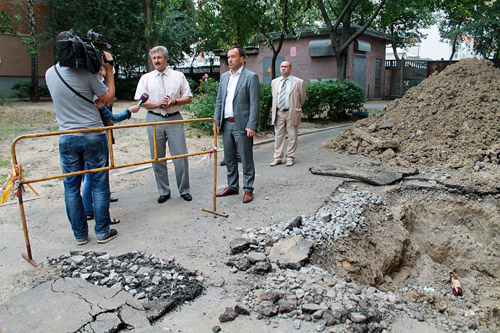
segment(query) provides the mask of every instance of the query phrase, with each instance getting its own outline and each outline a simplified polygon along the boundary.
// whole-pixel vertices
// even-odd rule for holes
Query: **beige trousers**
[[[275,138],[274,155],[274,159],[282,159],[284,155],[285,133],[287,134],[288,138],[288,142],[286,156],[287,160],[294,160],[294,155],[296,151],[298,142],[298,126],[294,126],[290,124],[289,117],[289,111],[277,111],[276,119],[275,124]]]

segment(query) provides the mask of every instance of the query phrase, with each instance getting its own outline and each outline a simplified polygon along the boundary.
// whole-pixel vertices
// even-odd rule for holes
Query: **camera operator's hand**
[[[107,104],[105,101],[99,99],[95,99],[97,100],[94,100],[94,103],[99,110],[108,105]]]
[[[103,59],[103,65],[106,69],[107,70],[113,70],[113,66],[112,65],[113,59],[112,55],[108,52],[107,51],[103,51],[104,55],[105,55],[105,59]]]

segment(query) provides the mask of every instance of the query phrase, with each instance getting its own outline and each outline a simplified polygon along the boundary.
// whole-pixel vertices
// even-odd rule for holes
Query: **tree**
[[[146,40],[145,50],[147,54],[152,47],[156,45],[162,45],[168,48],[169,54],[169,64],[178,64],[185,56],[185,54],[193,54],[192,45],[198,41],[198,34],[197,17],[193,0],[144,0],[144,20]],[[148,70],[153,69],[148,54],[147,59]]]
[[[261,0],[256,3],[258,10],[259,21],[257,27],[264,44],[273,51],[271,70],[271,75],[273,79],[277,76],[275,69],[277,56],[280,54],[284,39],[292,35],[299,39],[300,35],[296,33],[297,29],[309,27],[313,26],[313,23],[309,21],[310,5],[310,0],[279,0],[275,1],[267,0]]]
[[[484,3],[484,0],[450,0],[442,2],[442,10],[444,14],[443,20],[440,23],[439,29],[441,38],[449,43],[452,47],[452,51],[450,56],[450,60],[453,59],[457,47],[459,42],[465,40],[467,38],[467,28],[468,22],[472,19],[473,13],[477,7]]]
[[[89,29],[101,34],[104,41],[112,45],[111,52],[115,59],[115,69],[117,73],[122,73],[128,76],[140,66],[145,64],[144,43],[144,26],[142,18],[142,7],[139,2],[132,0],[90,0],[82,1],[48,0],[50,8],[50,28],[46,33],[55,44],[55,37],[59,32],[72,29],[81,37],[86,38]]]
[[[382,10],[376,22],[377,29],[394,37],[394,42],[392,42],[392,47],[396,60],[400,60],[397,52],[397,48],[404,48],[412,45],[417,41],[426,37],[420,30],[425,29],[429,27],[436,22],[435,10],[439,7],[440,0],[388,0]]]
[[[354,41],[366,30],[377,16],[387,0],[380,0],[378,5],[369,6],[368,0],[343,0],[339,1],[329,0],[317,0],[319,8],[329,32],[331,44],[336,58],[337,68],[337,78],[346,78],[347,63],[348,55],[348,47]],[[366,8],[371,8],[369,15],[365,14],[359,16],[360,19],[365,20],[364,24],[360,27],[350,36],[352,19],[356,16],[356,9],[360,4]],[[339,28],[341,28],[341,34],[339,39]],[[369,18],[365,19],[366,15]]]
[[[474,41],[474,50],[486,59],[500,59],[500,1],[484,1],[478,5],[476,10],[473,13],[472,20],[468,21],[465,29]]]
[[[258,10],[258,15],[259,19],[257,27],[264,44],[273,51],[271,66],[271,78],[273,79],[277,76],[276,69],[276,60],[281,51],[285,38],[294,35],[297,37],[301,36],[295,33],[296,29],[300,28],[304,28],[312,25],[307,19],[310,6],[310,0],[279,0],[275,1],[267,0],[261,0],[256,3]],[[265,111],[260,120],[260,127],[265,129],[270,113],[270,109],[271,103],[268,103],[269,107]]]
[[[257,34],[256,28],[260,19],[257,4],[258,0],[199,0],[198,7],[200,34],[204,38],[201,42],[203,50],[227,49],[231,46],[247,46],[254,41]]]
[[[29,26],[30,39],[29,44],[28,52],[31,58],[31,101],[35,102],[39,101],[38,76],[38,55],[39,55],[36,36],[36,26],[33,0],[28,0],[27,3],[28,8]]]
[[[22,43],[27,46],[27,51],[31,61],[31,88],[30,93],[31,101],[35,102],[39,101],[38,76],[38,58],[39,54],[38,47],[36,30],[35,13],[35,7],[33,0],[28,0],[25,8],[24,3],[19,2],[15,3],[16,8],[14,16],[14,23],[11,27],[11,22],[8,13],[4,12],[0,16],[1,25],[0,23],[0,33],[9,32],[18,37],[21,37]],[[24,27],[28,26],[29,37],[24,35],[26,31]]]
[[[147,56],[149,49],[155,45],[165,45],[169,51],[169,63],[175,64],[183,58],[183,53],[190,53],[192,44],[198,41],[198,37],[194,4],[192,0],[146,0],[142,2],[134,0],[91,0],[83,1],[49,0],[51,11],[51,28],[50,32],[54,37],[59,32],[73,28],[80,37],[85,37],[88,30],[91,29],[103,35],[103,40],[112,45],[112,52],[116,60],[115,70],[130,77],[138,68],[148,65]]]

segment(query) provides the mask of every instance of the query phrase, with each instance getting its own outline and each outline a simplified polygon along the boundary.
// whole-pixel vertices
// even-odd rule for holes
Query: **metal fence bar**
[[[228,215],[224,213],[217,212],[216,207],[217,166],[217,137],[216,124],[214,118],[201,118],[195,119],[168,121],[130,125],[113,126],[109,126],[97,128],[40,133],[18,136],[11,145],[11,150],[13,165],[17,167],[18,163],[15,147],[17,143],[21,140],[51,136],[60,136],[66,134],[82,133],[99,132],[106,131],[108,136],[110,166],[106,167],[62,174],[34,179],[21,180],[18,184],[18,199],[26,246],[27,254],[22,254],[23,257],[34,266],[38,264],[33,260],[29,237],[23,201],[22,197],[23,185],[32,183],[90,173],[116,169],[145,164],[159,162],[174,159],[207,154],[214,154],[214,173],[213,196],[213,209],[201,208],[205,211],[222,216],[227,217]],[[118,165],[115,165],[112,141],[112,130],[117,129],[115,130],[139,127],[152,126],[153,134],[156,138],[156,126],[168,124],[198,122],[203,122],[210,121],[213,123],[213,130],[214,142],[213,147],[206,151],[191,153],[180,155],[161,158],[158,158],[156,140],[154,140],[154,158],[150,160]],[[21,177],[21,169],[15,167],[17,177]]]

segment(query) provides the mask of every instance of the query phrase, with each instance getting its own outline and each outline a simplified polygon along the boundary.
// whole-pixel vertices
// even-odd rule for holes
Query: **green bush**
[[[193,96],[197,94],[201,93],[200,90],[200,83],[191,78],[192,77],[186,76],[186,78],[190,87],[191,93],[192,91]]]
[[[332,120],[347,118],[347,113],[361,109],[364,102],[364,91],[362,87],[353,82],[342,79],[336,79],[338,80],[321,81],[306,84],[306,90],[307,98],[302,108],[303,116],[310,120],[314,118],[324,118]]]
[[[210,78],[204,86],[205,94],[198,94],[194,96],[192,103],[183,106],[183,109],[191,113],[190,118],[210,118],[214,116],[218,87],[218,82]],[[213,122],[194,122],[190,124],[196,128],[203,130],[207,134],[213,134]]]
[[[259,122],[258,131],[263,131],[270,127],[271,112],[272,98],[272,94],[271,85],[262,83],[260,85],[260,97],[259,118]]]
[[[31,97],[31,85],[32,87],[31,81],[27,80],[23,81],[19,81],[12,85],[10,89],[14,90],[16,96],[20,98],[27,98]],[[43,84],[39,85],[39,96],[42,97],[49,97],[50,95],[47,86]]]

